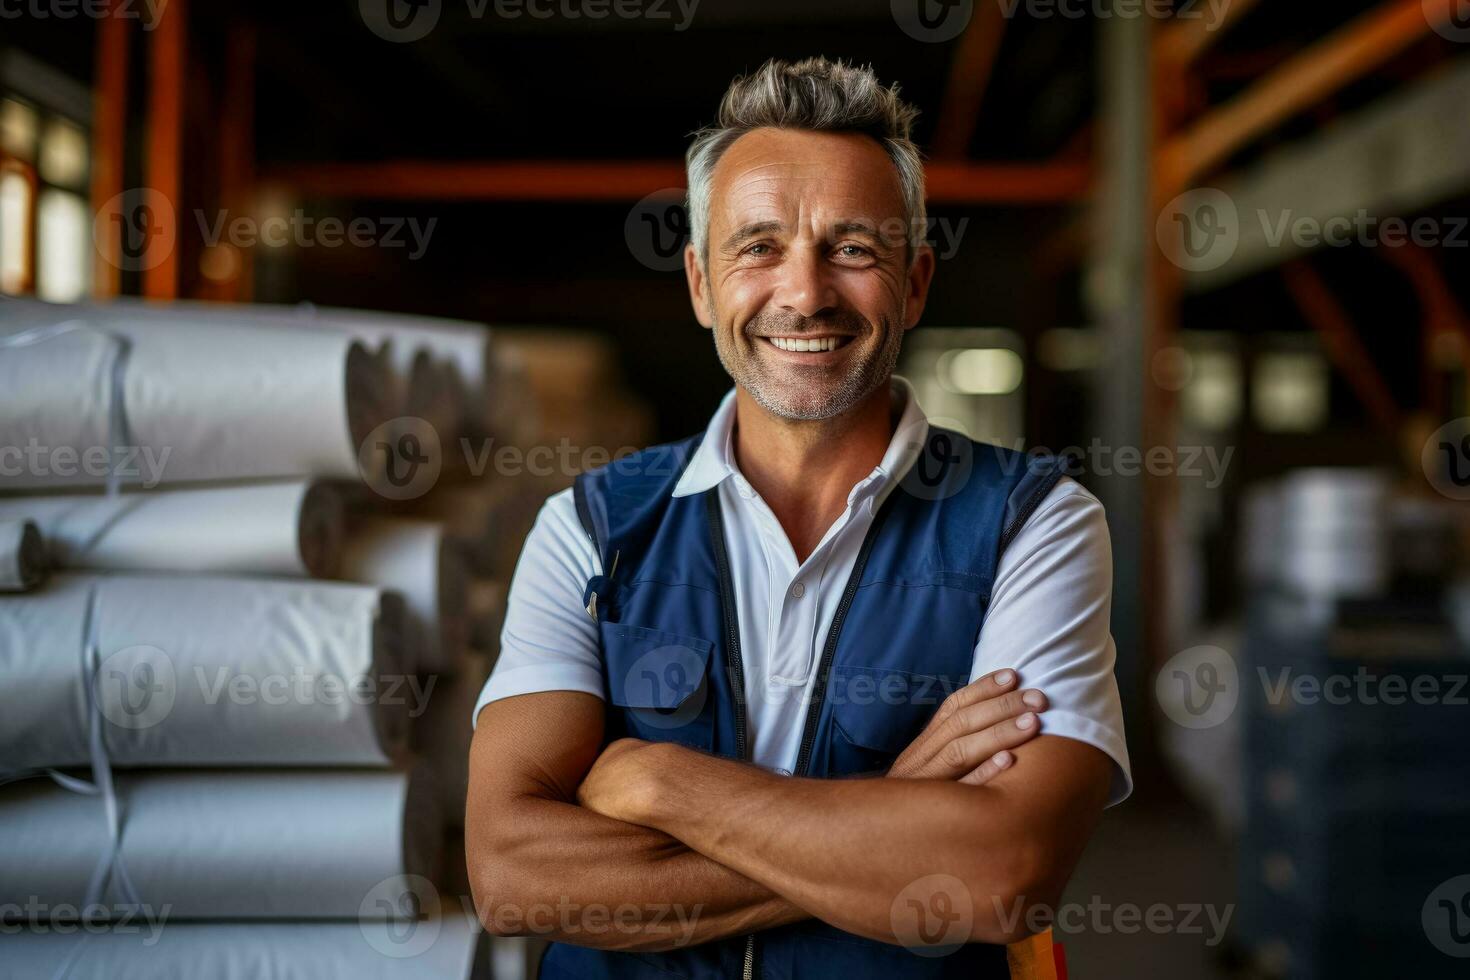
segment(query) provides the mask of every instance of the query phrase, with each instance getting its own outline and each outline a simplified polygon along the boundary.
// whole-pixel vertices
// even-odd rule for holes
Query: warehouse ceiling
[[[227,52],[240,24],[253,25],[257,36],[254,125],[255,159],[262,173],[298,164],[394,161],[680,160],[692,130],[709,122],[729,81],[773,56],[793,59],[817,54],[871,64],[921,110],[916,137],[931,153],[961,41],[922,42],[895,26],[893,0],[697,0],[683,0],[611,0],[667,16],[592,19],[565,15],[571,0],[520,0],[554,12],[549,18],[497,15],[511,0],[416,0],[438,10],[438,22],[422,40],[397,44],[372,31],[362,12],[391,0],[172,0],[190,5],[190,118],[211,119],[220,101]],[[304,250],[283,261],[261,252],[255,298],[375,307],[506,322],[571,324],[605,331],[619,340],[631,379],[654,394],[668,431],[686,431],[709,409],[725,383],[702,332],[692,328],[682,276],[641,266],[624,240],[628,203],[384,200],[303,201],[318,214],[437,221],[431,247],[421,262],[379,249]],[[972,161],[1017,163],[1089,158],[1100,83],[1095,52],[1101,20],[1041,12],[1087,10],[1140,0],[974,0],[1020,6],[1031,14],[1009,17],[964,155]],[[935,206],[936,215],[966,229],[954,258],[941,264],[924,322],[953,325],[1085,323],[1078,256],[1038,276],[1059,233],[1077,222],[1074,205]],[[1259,0],[1198,61],[1179,107],[1195,119],[1383,0]],[[1238,152],[1223,169],[1237,169],[1464,54],[1465,47],[1433,34]],[[1305,330],[1272,273],[1187,302],[1185,321],[1193,328]],[[1365,323],[1375,311],[1413,321],[1401,277],[1372,255],[1336,250],[1318,261]],[[94,26],[89,20],[5,19],[0,47],[16,47],[90,84]],[[134,32],[131,144],[144,141],[147,46]],[[190,143],[189,180],[209,180],[211,151]],[[1210,18],[1231,0],[1178,0],[1187,15]],[[1449,272],[1464,268],[1465,254],[1441,255]],[[128,181],[143,181],[140,160],[133,159]],[[1393,372],[1412,386],[1414,371]]]

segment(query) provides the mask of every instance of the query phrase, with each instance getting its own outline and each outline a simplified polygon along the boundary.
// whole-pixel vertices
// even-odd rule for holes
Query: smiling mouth
[[[832,351],[847,345],[853,338],[849,336],[827,336],[795,337],[762,337],[769,343],[781,350],[791,352],[807,352],[816,353]]]

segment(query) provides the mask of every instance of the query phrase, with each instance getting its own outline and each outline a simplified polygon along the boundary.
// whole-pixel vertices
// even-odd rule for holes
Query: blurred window
[[[86,133],[81,127],[65,119],[54,117],[47,122],[41,138],[38,169],[41,179],[49,184],[76,190],[83,189],[88,176],[89,150]]]
[[[1186,424],[1205,431],[1225,431],[1233,427],[1240,418],[1243,405],[1241,366],[1238,355],[1234,351],[1218,350],[1197,350],[1191,353],[1191,371],[1189,379],[1181,394],[1181,410]]]
[[[90,220],[87,204],[80,195],[67,191],[49,189],[40,194],[38,212],[36,295],[41,299],[52,302],[76,302],[86,298],[91,273]]]
[[[73,302],[86,298],[91,280],[92,261],[91,220],[86,194],[90,167],[89,133],[85,127],[59,113],[53,112],[12,95],[0,93],[0,292],[19,294],[34,292],[39,297],[54,302]]]
[[[1329,408],[1329,372],[1322,355],[1311,352],[1272,352],[1262,354],[1256,359],[1252,391],[1252,413],[1257,426],[1266,432],[1301,433],[1319,430],[1326,424]]]
[[[29,284],[29,259],[31,236],[31,183],[19,166],[0,162],[0,291],[15,294],[25,291]]]
[[[13,98],[0,98],[0,154],[29,163],[35,159],[39,119],[38,111],[26,103]]]
[[[1022,440],[1024,415],[1023,390],[1024,374],[1023,343],[1019,334],[1009,329],[932,327],[906,335],[898,372],[910,381],[921,404],[934,424],[957,430],[975,439],[1013,447]]]

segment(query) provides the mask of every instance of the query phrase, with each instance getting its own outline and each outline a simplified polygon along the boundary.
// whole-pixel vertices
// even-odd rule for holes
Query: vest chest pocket
[[[605,689],[610,706],[607,728],[609,739],[626,736],[652,741],[672,742],[707,751],[713,747],[713,708],[709,687],[709,664],[714,644],[707,640],[628,624],[603,622],[600,627]]]
[[[945,698],[956,686],[953,680],[945,677],[878,668],[839,665],[833,668],[826,697],[831,708],[832,728],[828,756],[828,776],[856,775],[886,771],[909,744],[918,736]]]

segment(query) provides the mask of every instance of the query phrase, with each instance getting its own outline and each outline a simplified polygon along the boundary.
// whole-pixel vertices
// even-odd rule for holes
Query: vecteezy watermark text
[[[639,20],[671,24],[675,32],[682,32],[691,25],[700,0],[464,0],[464,8],[470,18],[477,21],[491,17],[512,22],[524,19],[538,21],[555,19],[567,21]],[[394,43],[410,43],[423,39],[436,28],[444,12],[445,0],[359,0],[359,14],[365,26],[381,39]]]
[[[38,896],[32,895],[23,903],[0,903],[0,935],[12,935],[20,933],[71,935],[78,933],[128,935],[147,933],[141,941],[144,948],[156,945],[172,911],[172,903],[155,907],[147,903],[81,904],[42,902]]]
[[[227,210],[218,210],[211,217],[203,209],[196,209],[195,217],[203,243],[211,248],[224,243],[243,249],[250,249],[260,245],[271,248],[294,246],[301,248],[320,247],[330,249],[346,246],[360,248],[407,249],[406,257],[413,262],[424,256],[438,221],[437,216],[421,221],[416,217],[395,217],[373,218],[362,216],[347,220],[332,216],[314,218],[298,208],[288,215],[276,215],[261,219],[240,215],[232,218]]]
[[[143,31],[152,31],[159,23],[170,0],[0,0],[0,20],[30,19],[35,20],[72,20],[78,18],[97,20],[113,17],[123,20],[140,20]]]
[[[1215,947],[1223,941],[1235,908],[1233,903],[1222,907],[1206,903],[1182,903],[1177,905],[1154,903],[1144,906],[1129,902],[1111,903],[1094,894],[1086,904],[1071,902],[1054,907],[1040,904],[1029,905],[1019,896],[1007,905],[999,896],[992,896],[994,911],[1002,927],[1011,933],[1022,923],[1030,933],[1039,933],[1049,928],[1060,934],[1134,935],[1143,932],[1155,935],[1203,935],[1206,947]]]
[[[171,454],[171,447],[156,448],[151,446],[48,446],[31,436],[25,446],[0,446],[0,477],[20,477],[69,479],[82,477],[99,482],[113,475],[125,482],[139,482],[146,488],[155,487],[162,481],[165,467]]]

